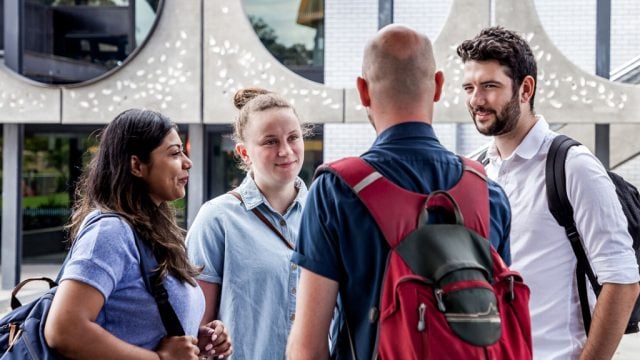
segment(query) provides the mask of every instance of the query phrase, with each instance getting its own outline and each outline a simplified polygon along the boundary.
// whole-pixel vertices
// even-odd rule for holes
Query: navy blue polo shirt
[[[353,337],[358,359],[372,358],[378,324],[369,320],[370,308],[379,306],[380,290],[389,249],[387,243],[367,209],[349,187],[332,173],[323,173],[312,183],[303,213],[296,251],[291,260],[310,271],[338,282],[345,317]],[[361,156],[381,174],[396,184],[412,192],[427,193],[452,188],[461,178],[463,166],[459,157],[442,146],[435,135],[432,126],[422,122],[400,123],[379,134],[372,147]],[[509,236],[511,217],[508,199],[503,190],[495,182],[489,181],[490,220],[489,239],[508,265],[510,262]],[[346,328],[342,328],[338,337],[337,353],[339,359],[351,358]]]

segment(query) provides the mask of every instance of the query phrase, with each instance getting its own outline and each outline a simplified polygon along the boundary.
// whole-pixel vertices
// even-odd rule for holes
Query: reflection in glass
[[[98,128],[93,126],[86,126],[69,133],[64,126],[52,126],[32,125],[26,127],[23,152],[22,191],[23,253],[25,257],[41,256],[62,253],[65,248],[65,233],[63,226],[68,222],[74,197],[73,183],[77,181],[84,164],[88,162],[90,154],[97,150],[97,140],[88,135]]]
[[[50,256],[56,259],[62,259],[67,234],[63,226],[68,223],[75,196],[75,186],[83,170],[98,150],[99,136],[102,126],[94,125],[69,126],[65,125],[39,125],[26,125],[23,152],[22,191],[23,255],[28,258]],[[184,227],[186,223],[185,211],[186,199],[179,199],[174,203],[179,224]],[[184,142],[186,129],[180,128],[179,132]]]
[[[256,33],[265,47],[269,50],[274,57],[293,71],[304,77],[317,82],[323,82],[324,78],[324,0],[243,0],[244,9]]]
[[[54,84],[62,84],[82,82],[99,76],[122,63],[133,50],[143,42],[154,23],[160,0],[25,0],[22,19],[19,24],[24,41],[21,53],[21,59],[17,63],[20,68],[14,70],[36,81]]]
[[[0,56],[1,58],[4,51],[4,0],[0,0]]]

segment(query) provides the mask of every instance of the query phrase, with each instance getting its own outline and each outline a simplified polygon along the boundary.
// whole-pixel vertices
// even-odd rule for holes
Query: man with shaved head
[[[343,321],[334,322],[338,336],[331,341],[335,345],[333,357],[341,359],[371,359],[376,353],[376,343],[380,313],[379,304],[381,289],[389,247],[373,217],[349,186],[333,173],[325,172],[318,176],[311,187],[303,215],[297,246],[291,262],[302,267],[301,278],[297,293],[296,314],[287,349],[288,359],[325,359],[330,355],[327,338],[338,294],[343,308]],[[387,179],[409,191],[425,194],[441,189],[449,189],[457,183],[463,172],[462,160],[440,144],[431,125],[435,102],[439,100],[444,80],[442,72],[437,71],[431,43],[427,37],[405,26],[389,25],[380,30],[367,44],[364,53],[362,75],[356,81],[361,101],[378,136],[371,148],[360,157]],[[490,240],[506,262],[510,261],[509,240],[510,210],[506,195],[495,183],[489,182]]]

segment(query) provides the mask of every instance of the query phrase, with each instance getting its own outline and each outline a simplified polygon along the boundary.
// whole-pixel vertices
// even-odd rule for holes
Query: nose
[[[285,141],[280,144],[283,144],[279,147],[278,152],[278,156],[282,157],[286,157],[287,156],[292,152],[290,144],[287,142]]]
[[[193,163],[188,156],[184,153],[183,154],[184,159],[183,162],[183,168],[188,170],[192,168]]]
[[[470,107],[474,108],[485,105],[486,102],[484,96],[481,91],[480,91],[476,89],[474,90],[468,94],[468,102]]]

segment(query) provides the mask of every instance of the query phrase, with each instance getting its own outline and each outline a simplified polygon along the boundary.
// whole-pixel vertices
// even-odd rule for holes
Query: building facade
[[[315,166],[324,161],[363,152],[375,138],[353,85],[360,72],[363,44],[383,23],[402,22],[422,31],[433,40],[438,66],[445,71],[446,85],[444,95],[436,110],[436,131],[445,145],[466,155],[487,142],[470,124],[460,84],[462,66],[455,53],[455,46],[487,25],[498,24],[524,33],[538,56],[540,73],[536,108],[556,127],[594,148],[594,124],[610,124],[611,164],[621,174],[640,186],[639,148],[632,136],[640,120],[640,86],[617,83],[595,76],[597,14],[597,0],[556,2],[548,0],[448,0],[444,1],[400,0],[215,0],[0,0],[4,63],[0,68],[0,121],[3,125],[2,285],[9,288],[16,281],[22,256],[61,251],[62,247],[45,247],[44,232],[60,237],[46,243],[60,244],[62,226],[73,198],[73,184],[96,141],[90,135],[122,111],[132,107],[144,107],[165,113],[180,125],[194,163],[186,201],[178,203],[186,227],[204,200],[227,191],[243,176],[235,166],[229,127],[236,113],[231,100],[235,90],[245,86],[259,86],[277,91],[291,100],[304,120],[316,124],[316,134],[306,142],[304,177],[309,182]],[[621,76],[633,79],[633,61],[640,53],[640,4],[631,0],[621,0],[611,3],[610,70],[627,69]]]

